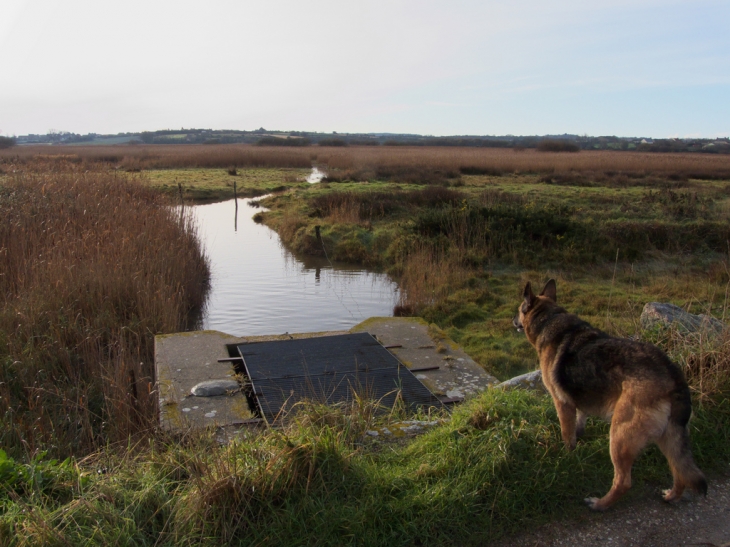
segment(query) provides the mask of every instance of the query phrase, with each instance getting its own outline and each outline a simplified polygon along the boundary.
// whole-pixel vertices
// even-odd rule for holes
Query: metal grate
[[[399,390],[406,405],[413,407],[426,406],[441,406],[441,402],[394,356],[368,333],[352,334],[303,339],[243,344],[237,346],[240,354],[259,409],[268,423],[272,424],[297,402],[306,399],[328,404],[352,400],[354,394],[381,401],[385,407],[394,405]]]

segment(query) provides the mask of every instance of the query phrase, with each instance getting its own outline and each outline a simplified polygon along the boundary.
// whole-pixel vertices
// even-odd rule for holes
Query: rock
[[[192,395],[199,397],[208,397],[226,395],[238,391],[240,387],[237,381],[233,379],[219,379],[217,380],[210,380],[201,382],[192,387],[191,390]]]
[[[542,379],[542,375],[540,370],[531,372],[521,375],[505,381],[497,385],[496,388],[507,389],[518,389],[539,390],[546,391]]]
[[[448,390],[445,395],[449,398],[462,399],[464,399],[465,396],[463,392],[457,389],[452,389],[454,390]]]
[[[651,329],[658,325],[663,326],[669,326],[673,324],[681,330],[687,333],[702,332],[707,332],[718,334],[724,331],[726,326],[723,322],[704,314],[697,315],[691,314],[679,307],[668,303],[650,302],[645,305],[640,318],[641,326],[645,329]]]

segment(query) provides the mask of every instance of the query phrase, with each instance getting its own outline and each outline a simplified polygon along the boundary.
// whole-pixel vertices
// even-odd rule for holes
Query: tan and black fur
[[[612,488],[604,497],[585,500],[592,509],[605,510],[622,496],[631,486],[631,470],[634,460],[648,443],[655,441],[667,459],[673,475],[673,488],[665,491],[664,500],[669,501],[679,499],[687,487],[706,495],[707,484],[703,474],[694,463],[690,448],[688,424],[692,410],[690,392],[682,371],[656,345],[610,336],[557,305],[556,283],[550,279],[539,296],[535,296],[528,281],[524,291],[524,299],[513,322],[516,328],[524,331],[529,341],[537,350],[544,383],[554,402],[559,418],[563,440],[570,451],[576,447],[576,436],[582,434],[587,415],[595,415],[610,421],[610,453],[615,472]]]

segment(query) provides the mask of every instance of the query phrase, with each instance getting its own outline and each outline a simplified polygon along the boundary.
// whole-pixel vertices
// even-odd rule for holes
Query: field
[[[14,165],[65,162],[87,166],[100,164],[130,171],[146,169],[256,167],[309,168],[315,163],[340,177],[344,176],[361,180],[374,179],[425,182],[436,177],[442,178],[464,174],[553,173],[580,172],[586,174],[620,173],[628,176],[657,174],[672,177],[730,179],[730,155],[622,152],[616,151],[584,151],[577,154],[543,152],[531,150],[388,146],[286,148],[245,145],[128,145],[124,146],[51,147],[26,146],[0,152],[3,162]]]
[[[414,439],[394,443],[369,439],[363,432],[407,417],[400,408],[378,415],[373,402],[361,400],[346,409],[303,405],[284,430],[247,432],[238,442],[220,447],[213,431],[171,439],[150,427],[156,418],[150,364],[152,335],[190,327],[202,304],[208,269],[188,220],[164,205],[179,199],[178,182],[187,200],[228,197],[233,180],[245,196],[274,192],[257,218],[275,229],[291,249],[370,265],[395,275],[404,291],[396,313],[423,317],[445,331],[489,371],[503,379],[536,367],[535,352],[510,325],[524,282],[557,278],[560,303],[611,333],[648,339],[662,346],[686,371],[696,404],[691,439],[698,464],[710,475],[726,472],[730,454],[730,338],[687,335],[675,330],[642,331],[637,320],[646,301],[670,301],[695,312],[726,319],[730,281],[730,157],[612,152],[553,153],[530,151],[387,147],[272,149],[257,146],[16,148],[0,154],[0,217],[10,220],[0,225],[0,340],[2,435],[0,458],[0,542],[4,545],[217,545],[225,541],[258,544],[306,545],[481,544],[532,523],[582,514],[581,498],[606,491],[612,478],[604,423],[593,421],[575,453],[565,453],[550,399],[537,393],[489,391],[460,406],[452,415],[432,415],[440,424]],[[624,503],[652,495],[671,479],[665,462],[656,449],[649,449],[635,465],[635,487]],[[326,182],[312,186],[302,181],[313,161],[329,173]]]

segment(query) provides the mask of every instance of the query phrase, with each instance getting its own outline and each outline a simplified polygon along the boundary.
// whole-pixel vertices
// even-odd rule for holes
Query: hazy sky
[[[462,134],[536,134],[565,133],[629,136],[727,136],[730,132],[730,0],[589,0],[375,1],[240,0],[236,1],[0,0],[0,132],[5,135],[60,131],[111,133],[184,127],[414,133],[439,135]]]

